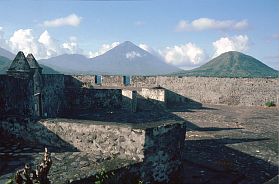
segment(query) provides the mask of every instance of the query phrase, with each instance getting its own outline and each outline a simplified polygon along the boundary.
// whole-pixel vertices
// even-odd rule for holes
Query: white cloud
[[[66,53],[72,54],[81,53],[82,51],[79,46],[78,43],[78,41],[76,37],[70,37],[68,41],[62,44],[62,46],[65,50]]]
[[[164,57],[159,50],[156,50],[149,46],[149,45],[142,43],[138,45],[140,48],[159,58],[163,60],[165,60]]]
[[[32,30],[33,29],[20,29],[16,31],[15,31],[11,37],[7,40],[6,41],[8,46],[7,49],[15,53],[19,52],[17,51],[22,51],[26,54],[31,53],[35,56],[36,59],[43,59],[48,58],[62,54],[67,53],[73,54],[78,53],[82,53],[82,49],[80,49],[77,38],[75,37],[70,37],[66,42],[62,43],[55,39],[51,37],[51,36],[47,30],[46,30],[37,38],[33,35]]]
[[[141,57],[141,54],[137,52],[133,51],[126,53],[126,58],[131,60],[137,57]]]
[[[119,45],[121,43],[117,42],[113,42],[112,44],[103,44],[99,50],[95,52],[91,51],[88,53],[89,58],[92,58],[103,54],[109,50],[110,50],[115,47]]]
[[[79,46],[77,37],[70,37],[67,41],[61,42],[52,37],[46,29],[40,36],[36,38],[33,34],[31,29],[20,29],[15,31],[10,38],[6,39],[4,37],[4,32],[2,27],[0,27],[0,47],[5,48],[15,53],[21,50],[26,54],[31,53],[38,59],[47,58],[66,53],[74,54],[77,53],[83,53],[82,49]],[[149,45],[142,43],[138,45],[139,47],[160,58],[166,62],[177,66],[183,68],[190,68],[201,65],[209,59],[208,56],[204,50],[193,43],[188,43],[181,45],[176,45],[167,47],[163,49],[159,50],[152,49]],[[236,51],[245,52],[249,47],[249,40],[247,35],[237,35],[230,37],[222,37],[212,43],[214,50],[213,57],[220,55],[222,53],[229,51]],[[98,51],[89,53],[89,57],[94,57],[100,55],[117,46],[120,42],[114,42],[110,44],[102,44]],[[130,59],[137,57],[142,57],[142,55],[134,51],[132,52],[126,53],[126,57]]]
[[[176,31],[199,31],[216,29],[217,30],[240,30],[244,29],[248,27],[248,21],[246,20],[242,20],[238,21],[234,20],[218,20],[207,18],[200,18],[195,20],[194,20],[191,22],[184,20],[179,21],[179,22],[176,27]]]
[[[32,33],[32,29],[20,29],[16,31],[15,31],[9,40],[9,45],[12,51],[14,51],[16,54],[18,51],[22,51],[25,53],[33,53],[36,57],[36,55],[40,55],[41,47],[35,39]]]
[[[189,31],[190,30],[190,26],[188,22],[189,21],[184,20],[180,20],[176,27],[176,31]]]
[[[40,36],[38,40],[38,42],[44,46],[43,52],[38,56],[41,58],[46,58],[55,56],[60,53],[61,53],[61,49],[58,41],[57,41],[51,37],[47,30],[45,30]]]
[[[241,30],[247,28],[248,26],[248,21],[246,20],[242,20],[238,22],[237,22],[234,24],[234,28],[237,30]]]
[[[142,43],[138,45],[141,48],[156,56],[166,62],[170,64],[172,64],[184,69],[191,69],[204,63],[208,57],[204,50],[198,47],[194,44],[192,43],[188,43],[183,45],[168,47],[164,48],[166,49],[159,50],[155,50],[146,44]]]
[[[162,52],[161,50],[160,53],[164,58],[167,63],[175,65],[181,67],[192,66],[196,66],[201,64],[205,61],[206,57],[204,50],[196,46],[196,45],[192,43],[188,43],[183,45],[170,47],[165,48]]]
[[[8,42],[4,37],[4,28],[0,26],[0,47],[7,49],[8,49]]]
[[[52,27],[69,26],[78,26],[80,24],[82,17],[80,17],[75,14],[72,14],[66,17],[56,18],[58,19],[44,21],[43,25],[47,27]]]
[[[144,50],[150,53],[152,53],[154,50],[146,44],[142,43],[138,45],[140,46],[139,47]]]
[[[243,52],[247,50],[248,50],[249,46],[249,39],[247,35],[237,35],[239,36],[227,37],[223,37],[216,41],[212,43],[212,44],[214,48],[215,52],[213,56],[214,57],[215,57],[225,52],[232,51],[238,51]]]

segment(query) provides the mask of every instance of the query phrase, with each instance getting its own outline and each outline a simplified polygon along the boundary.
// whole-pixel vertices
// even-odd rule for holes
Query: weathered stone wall
[[[58,147],[72,147],[77,149],[80,151],[99,155],[103,155],[113,157],[118,157],[128,159],[133,159],[141,162],[143,158],[143,151],[145,131],[138,129],[133,129],[129,127],[113,125],[96,122],[96,124],[86,121],[73,121],[65,119],[55,119],[53,120],[42,120],[38,122],[28,122],[2,121],[0,124],[0,130],[21,139],[34,143]]]
[[[103,75],[102,78],[102,86],[108,86],[119,87],[124,86],[123,77],[124,76],[115,76]]]
[[[43,86],[42,89],[42,110],[43,114],[41,114],[45,117],[56,117],[63,111],[64,99],[64,75],[58,74],[43,74],[42,77]]]
[[[34,82],[32,78],[26,79],[19,78],[15,78],[11,76],[5,75],[0,75],[0,116],[13,116],[34,117],[35,115],[36,108],[39,108],[36,100],[40,101],[39,98],[41,98],[42,114],[43,116],[52,117],[56,117],[59,113],[62,108],[63,103],[64,99],[64,75],[42,75],[42,84],[41,97],[34,91]],[[36,104],[38,106],[35,108]]]
[[[96,124],[84,122],[70,122],[66,120],[60,120],[55,122],[41,121],[41,122],[46,128],[56,134],[65,141],[70,143],[79,150],[85,152],[99,154],[114,157],[118,157],[126,159],[133,159],[139,161],[143,160],[144,131],[139,129],[133,129],[126,126],[105,124],[105,123],[100,124],[100,122]]]
[[[183,97],[189,98],[196,101],[204,103],[220,104],[237,105],[264,105],[268,101],[273,101],[278,104],[279,83],[279,79],[255,78],[221,78],[199,77],[165,77],[161,76],[153,77],[144,77],[136,76],[132,77],[132,81],[131,85],[135,87],[149,87],[160,86],[174,93],[171,95],[177,94],[177,98],[180,99]]]
[[[143,88],[137,91],[138,95],[138,106],[145,108],[145,104],[151,100],[154,102],[161,102],[163,97],[162,92],[157,89],[152,92],[152,88],[160,86],[165,88],[164,103],[161,104],[183,102],[188,99],[203,103],[238,105],[264,105],[267,101],[272,101],[278,104],[279,98],[279,79],[255,78],[218,78],[196,77],[171,77],[155,76],[151,77],[133,76],[130,87]],[[109,107],[118,108],[123,105],[121,91],[116,89],[112,90],[98,89],[91,89],[100,85],[95,84],[95,76],[85,76],[43,75],[42,78],[43,83],[42,88],[42,116],[55,117],[63,110],[68,110],[69,104],[73,107],[88,108],[105,108]],[[31,80],[16,78],[5,75],[0,75],[0,105],[1,117],[6,116],[10,113],[14,115],[21,115],[34,114],[34,96],[32,92],[33,81]],[[123,76],[103,76],[103,78],[101,86],[111,86],[114,88],[125,88],[123,82]],[[150,107],[149,103],[146,107]],[[74,93],[68,93],[69,91]]]
[[[0,119],[6,118],[10,116],[27,117],[31,117],[34,111],[33,103],[33,81],[31,80],[19,78],[15,78],[11,76],[5,75],[0,75]]]
[[[92,88],[93,87],[103,86],[116,87],[123,87],[124,85],[123,76],[118,76],[102,75],[101,78],[102,78],[101,81],[102,81],[101,84],[96,84],[96,80],[95,75],[75,75],[71,76],[65,76],[73,79],[70,80],[74,80],[82,82],[80,83],[75,83],[75,85],[78,85],[84,87]],[[72,82],[71,86],[73,84]]]
[[[49,130],[40,122],[33,122],[29,120],[22,121],[18,121],[14,119],[9,119],[11,120],[4,120],[0,122],[0,129],[1,133],[6,133],[4,134],[10,135],[18,139],[20,139],[31,143],[35,143],[38,145],[54,146],[62,148],[71,147],[73,147],[68,143],[59,138],[60,137],[53,132]]]
[[[120,89],[100,89],[78,88],[65,88],[65,101],[66,105],[64,111],[69,112],[74,112],[78,113],[81,111],[91,111],[91,112],[98,109],[117,109],[121,108],[122,104],[122,94]]]
[[[186,128],[182,122],[163,122],[157,125],[142,127],[131,127],[126,125],[79,120],[57,119],[48,119],[37,122],[28,122],[4,121],[0,122],[0,132],[7,132],[8,134],[27,141],[48,146],[54,146],[62,148],[77,149],[82,152],[92,153],[92,154],[108,156],[112,158],[131,159],[140,163],[139,174],[142,181],[154,183],[165,183],[170,181],[172,176],[177,172],[181,164],[181,155],[184,144]]]
[[[162,107],[162,108],[166,107],[165,89],[149,88],[142,88],[142,89],[138,91],[139,107],[145,109],[152,108],[152,104],[151,106],[150,103],[157,106],[158,107]]]
[[[132,76],[130,87],[143,88],[152,88],[160,86],[168,90],[167,96],[171,96],[169,103],[185,101],[186,98],[203,103],[236,105],[264,105],[268,101],[273,101],[278,104],[279,96],[278,97],[279,89],[279,79],[259,78],[226,78],[204,77],[186,77],[172,76],[174,77],[166,76]],[[103,76],[102,86],[124,87],[122,76]],[[75,78],[82,84],[87,87],[90,86],[99,86],[95,84],[95,76],[72,76]]]
[[[146,183],[150,182],[151,183],[167,183],[171,181],[175,181],[175,176],[180,168],[181,164],[182,151],[184,147],[185,136],[186,130],[186,126],[183,124],[178,123],[172,124],[159,126],[155,128],[147,129],[145,134],[144,157],[143,163],[140,171],[142,180]]]
[[[69,113],[76,111],[93,111],[97,109],[117,109],[121,108],[122,104],[122,93],[120,89],[97,89],[93,88],[100,85],[95,84],[95,76],[83,76],[79,75],[73,76],[65,75],[64,80],[65,90],[64,88],[65,107],[64,112]]]
[[[137,110],[137,104],[138,106],[137,100],[138,102],[137,98],[138,94],[137,96],[137,91],[133,90],[122,89],[122,109],[128,111],[132,112],[136,112]]]
[[[95,77],[93,76],[83,76],[84,77],[84,81],[80,80],[83,77],[81,76],[74,76],[68,75],[64,75],[64,83],[65,87],[70,88],[70,87],[73,88],[78,88],[85,87],[84,85],[88,83],[88,84],[95,83]],[[89,80],[92,79],[93,81]],[[88,85],[87,87],[89,87]]]

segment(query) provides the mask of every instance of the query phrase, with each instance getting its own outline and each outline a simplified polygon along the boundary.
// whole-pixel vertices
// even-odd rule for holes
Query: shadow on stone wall
[[[32,101],[33,92],[29,89],[32,89],[33,83],[30,81],[26,79],[16,78],[10,76],[4,75],[0,75],[0,120],[5,119],[11,117],[17,116],[18,118],[31,116],[33,110],[29,103]]]
[[[166,100],[167,108],[171,109],[174,112],[191,112],[191,110],[200,109],[207,109],[214,110],[213,108],[203,107],[203,104],[190,98],[186,97],[168,89],[160,87],[161,88],[165,90]]]
[[[1,141],[0,143],[5,142],[7,142],[7,140],[17,140],[19,145],[22,144],[22,146],[27,146],[28,148],[28,145],[33,146],[40,147],[38,148],[51,147],[50,150],[55,150],[56,152],[73,151],[79,151],[74,147],[70,144],[71,143],[66,142],[62,139],[56,134],[45,127],[45,126],[38,122],[30,122],[9,120],[10,121],[2,121],[0,127],[1,132],[0,130]]]
[[[185,140],[184,144],[185,144],[182,155],[183,158],[181,170],[172,176],[172,183],[238,183],[242,181],[245,183],[263,183],[278,175],[278,167],[267,161],[237,150],[228,147],[227,144],[237,144],[242,143],[264,141],[269,139],[264,138],[262,139],[248,138],[236,139],[225,137],[227,138],[198,140]],[[136,113],[125,113],[127,118],[120,119],[121,115],[112,113],[109,117],[99,116],[95,117],[91,116],[92,120],[107,121],[111,120],[121,123],[140,123],[143,119],[152,121],[157,119],[164,120],[177,120],[186,122],[187,130],[202,131],[225,131],[243,129],[241,128],[230,128],[208,127],[200,127],[193,123],[173,114],[173,112],[178,112],[177,109],[181,112],[190,112],[199,109],[204,109],[217,110],[215,109],[203,107],[201,104],[197,106],[185,103],[179,104],[174,104],[166,109],[156,106],[157,102],[152,102],[154,100],[150,100],[153,106],[153,109],[140,111]],[[127,177],[127,172],[125,172],[121,169],[118,170],[122,175],[122,183],[131,183],[127,181],[125,182],[125,174]],[[132,178],[140,178],[139,173],[134,172]],[[150,152],[147,147],[146,148],[146,152]],[[173,152],[177,150],[169,150]],[[143,167],[143,163],[139,166]],[[139,167],[137,164],[135,167]],[[146,177],[150,178],[151,176]]]
[[[46,146],[51,153],[76,152],[78,151],[74,146],[60,138],[60,137],[53,132],[49,130],[41,124],[37,122],[30,122],[18,119],[12,119],[0,122],[0,138],[1,136],[0,145],[1,148],[0,153],[0,176],[13,172],[13,173],[18,169],[22,169],[27,162],[33,166],[34,157],[38,157],[39,153],[43,153]]]
[[[170,90],[165,88],[162,88],[166,91],[165,92],[167,103],[167,107],[172,107],[183,106],[187,106],[189,108],[194,109],[198,109],[202,108],[202,103],[196,101],[181,95]]]
[[[122,98],[121,89],[94,89],[94,87],[90,88],[82,87],[83,83],[75,78],[71,76],[65,76],[65,86],[64,93],[65,99],[63,112],[61,113],[63,117],[71,117],[75,114],[84,114],[106,110],[110,111],[121,108]]]

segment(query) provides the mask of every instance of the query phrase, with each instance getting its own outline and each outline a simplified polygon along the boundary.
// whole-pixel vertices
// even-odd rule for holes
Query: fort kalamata
[[[118,159],[131,160],[140,164],[131,169],[129,174],[134,175],[141,181],[163,183],[175,181],[171,179],[179,169],[181,162],[181,154],[184,144],[186,128],[184,120],[172,114],[166,110],[169,106],[191,103],[201,104],[202,103],[247,106],[261,106],[270,100],[278,105],[279,80],[267,78],[230,78],[150,76],[106,76],[82,75],[42,74],[42,69],[31,53],[26,58],[23,53],[19,52],[13,61],[6,75],[0,75],[0,129],[7,134],[31,143],[41,144],[54,147],[72,149],[81,153],[95,154],[97,151],[110,160]],[[60,178],[54,174],[52,180],[61,181],[76,181],[82,179],[69,175],[65,178]],[[92,176],[84,171],[84,179]]]
[[[174,102],[183,102],[188,100],[192,100],[203,103],[219,104],[253,106],[261,106],[270,100],[278,104],[279,78],[219,78],[209,77],[149,76],[96,76],[92,75],[84,76],[85,75],[74,76],[59,74],[42,74],[42,70],[32,55],[28,55],[27,60],[22,52],[19,52],[7,72],[7,75],[0,75],[0,83],[1,91],[0,98],[1,116],[5,116],[11,113],[25,116],[29,113],[30,116],[37,116],[54,117],[60,113],[64,113],[69,108],[78,108],[79,105],[83,108],[106,108],[105,106],[118,109],[124,105],[122,102],[123,95],[122,94],[123,89],[128,90],[135,91],[140,97],[142,93],[153,93],[150,98],[157,99],[161,97],[155,95],[162,95],[161,100],[166,104]],[[159,85],[160,88],[161,93],[154,93]]]

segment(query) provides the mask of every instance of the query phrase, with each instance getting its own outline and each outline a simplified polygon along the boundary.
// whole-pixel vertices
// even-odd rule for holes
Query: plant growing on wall
[[[13,184],[14,183],[12,179],[9,179],[9,180],[4,183],[6,184]]]
[[[7,184],[14,184],[14,178],[13,180],[14,176],[15,175],[10,176],[9,179],[4,183]],[[0,176],[0,178],[1,178],[1,177]]]
[[[276,106],[276,105],[273,101],[269,101],[265,103],[265,106],[270,107]]]
[[[99,171],[99,175],[98,173],[96,177],[97,179],[95,182],[95,184],[104,184],[105,183],[105,179],[106,181],[109,177],[109,175],[108,175],[106,170],[103,168],[102,168],[100,172]]]

